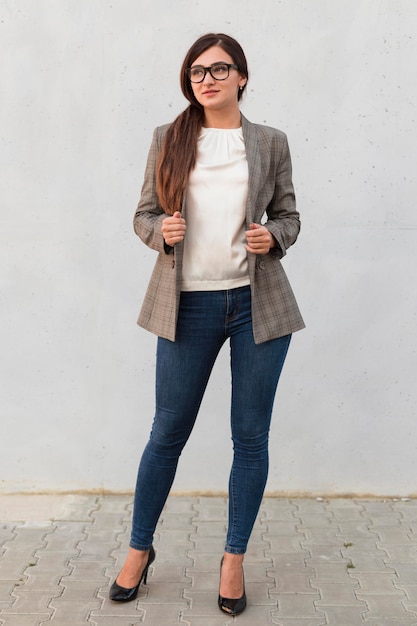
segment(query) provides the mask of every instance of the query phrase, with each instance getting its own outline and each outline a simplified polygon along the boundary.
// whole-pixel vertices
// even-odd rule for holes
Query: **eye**
[[[190,77],[193,78],[201,78],[204,74],[204,69],[201,67],[195,67],[190,69]]]
[[[212,66],[211,70],[214,74],[218,75],[222,75],[228,72],[228,68],[226,64],[217,64]]]

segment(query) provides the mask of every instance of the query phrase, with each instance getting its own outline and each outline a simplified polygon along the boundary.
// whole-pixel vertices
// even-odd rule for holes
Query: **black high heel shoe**
[[[246,595],[245,590],[245,586],[244,584],[243,594],[240,598],[234,599],[223,598],[219,593],[218,600],[218,605],[221,610],[226,613],[230,615],[237,615],[243,612],[246,607],[247,603]],[[223,559],[222,557],[220,568],[220,575],[223,563]]]
[[[155,559],[155,552],[152,545],[149,551],[148,560],[146,565],[143,571],[140,579],[138,583],[135,587],[131,588],[126,588],[121,586],[117,584],[116,579],[113,583],[110,589],[109,596],[111,600],[121,602],[128,602],[134,600],[137,596],[140,585],[142,582],[142,580],[145,585],[147,582],[147,576],[149,567]]]

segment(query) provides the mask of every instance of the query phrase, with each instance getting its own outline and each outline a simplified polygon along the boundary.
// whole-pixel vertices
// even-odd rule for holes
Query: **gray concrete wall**
[[[135,238],[131,225],[153,127],[173,119],[186,105],[178,86],[179,68],[186,50],[196,37],[211,30],[228,32],[240,40],[250,61],[251,79],[242,110],[249,119],[281,128],[288,133],[293,159],[294,177],[303,224],[302,235],[284,261],[308,327],[295,336],[279,388],[271,436],[270,491],[315,494],[363,493],[403,495],[417,493],[416,376],[416,106],[417,10],[414,0],[293,0],[182,2],[122,0],[0,0],[0,107],[1,225],[0,229],[1,387],[0,491],[20,491],[107,489],[116,491],[133,489],[138,459],[147,438],[153,413],[155,338],[134,325],[155,256]],[[175,486],[176,490],[226,490],[230,462],[228,349],[224,350],[215,369],[191,442],[184,453]]]

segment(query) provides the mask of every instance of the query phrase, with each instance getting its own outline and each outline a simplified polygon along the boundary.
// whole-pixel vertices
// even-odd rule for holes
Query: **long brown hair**
[[[180,71],[180,81],[182,92],[190,104],[174,121],[167,131],[156,165],[156,189],[160,204],[166,213],[171,215],[182,209],[183,194],[187,184],[189,175],[195,165],[197,152],[197,139],[204,120],[204,108],[195,97],[186,71],[199,56],[208,49],[214,46],[219,46],[230,56],[238,67],[238,72],[248,79],[248,71],[246,58],[242,48],[236,40],[227,35],[210,33],[202,36],[192,45],[185,57]],[[237,99],[241,99],[246,83],[243,88],[238,90]]]

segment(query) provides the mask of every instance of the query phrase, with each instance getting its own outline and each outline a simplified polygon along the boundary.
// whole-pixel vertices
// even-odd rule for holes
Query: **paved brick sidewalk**
[[[157,558],[150,571],[147,586],[141,587],[137,601],[126,604],[112,603],[107,596],[109,585],[117,574],[127,552],[132,500],[130,496],[0,496],[0,624],[7,626],[140,626],[171,626],[179,624],[194,626],[254,625],[275,624],[281,626],[408,626],[417,625],[417,501],[344,499],[319,500],[265,498],[245,561],[245,571],[248,608],[240,617],[230,619],[217,609],[219,563],[223,548],[227,510],[226,499],[203,497],[171,497],[161,519],[155,543]]]

